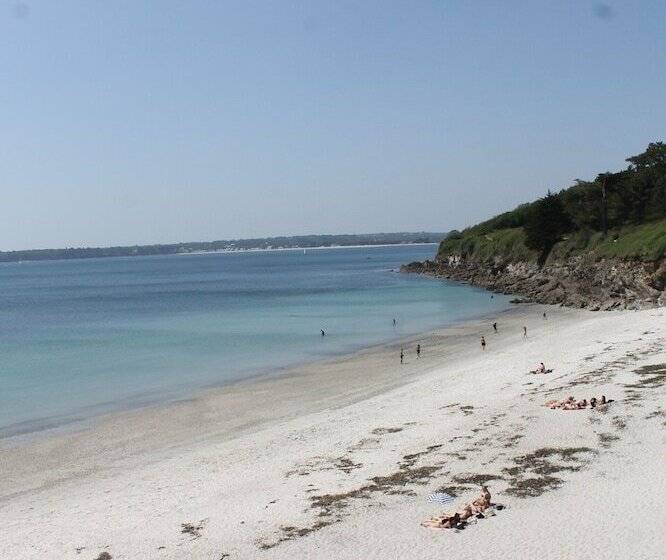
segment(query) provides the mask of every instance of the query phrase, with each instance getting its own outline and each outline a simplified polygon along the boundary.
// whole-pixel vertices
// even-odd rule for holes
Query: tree
[[[602,194],[601,199],[601,224],[604,237],[608,234],[608,202],[607,193],[613,178],[613,174],[609,172],[605,172],[598,175],[595,181],[600,185]]]
[[[666,145],[662,142],[650,143],[645,151],[638,155],[627,158],[626,161],[630,163],[629,169],[632,173],[631,178],[627,185],[630,196],[632,221],[639,224],[644,222],[651,202],[654,210],[659,214],[659,207],[663,208],[664,203],[660,204],[660,198],[657,193],[661,194],[661,188],[666,171]]]
[[[555,195],[548,191],[547,196],[536,201],[532,206],[525,222],[526,246],[531,249],[539,252],[539,264],[542,265],[555,244],[561,240],[563,234],[571,229],[572,224],[569,216],[566,212],[559,196]]]
[[[626,161],[630,163],[634,169],[639,170],[646,169],[661,168],[662,170],[666,168],[666,144],[663,142],[655,142],[649,144],[645,152],[638,155],[627,158]]]

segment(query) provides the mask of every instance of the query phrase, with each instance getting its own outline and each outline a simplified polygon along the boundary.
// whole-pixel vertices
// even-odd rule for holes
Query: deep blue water
[[[478,289],[396,272],[401,263],[433,257],[435,245],[295,251],[258,252],[0,264],[0,435],[162,398],[184,396],[197,388],[243,378],[267,370],[345,352],[508,307],[508,299]]]

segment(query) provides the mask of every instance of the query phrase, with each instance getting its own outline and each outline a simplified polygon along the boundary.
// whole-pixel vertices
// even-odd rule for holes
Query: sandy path
[[[3,475],[0,487],[0,550],[4,559],[40,557],[94,559],[106,550],[113,558],[211,559],[232,558],[431,558],[476,556],[498,558],[658,558],[664,528],[665,481],[662,473],[666,411],[666,322],[664,311],[593,313],[553,309],[544,322],[540,308],[529,306],[499,318],[499,335],[495,335],[487,322],[476,322],[421,337],[425,355],[418,362],[410,352],[405,367],[395,363],[396,344],[324,364],[299,368],[283,378],[245,384],[210,393],[192,401],[100,419],[92,428],[29,442],[4,440],[0,452]],[[486,479],[496,501],[507,506],[495,516],[480,520],[461,531],[423,529],[418,522],[440,511],[424,498],[441,487],[465,500]],[[565,396],[588,397],[603,394],[618,400],[604,410],[552,411],[541,406],[546,399]],[[526,374],[540,360],[556,370],[544,377]],[[481,353],[477,336],[485,333],[489,348]],[[529,339],[522,339],[522,324],[528,325]]]

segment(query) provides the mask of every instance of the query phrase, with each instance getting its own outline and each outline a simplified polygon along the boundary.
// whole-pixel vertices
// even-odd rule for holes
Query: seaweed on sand
[[[348,507],[351,501],[359,499],[370,499],[373,494],[380,493],[385,495],[408,494],[414,494],[408,486],[425,484],[434,477],[437,472],[442,470],[443,464],[414,467],[415,463],[422,457],[442,447],[442,445],[431,445],[423,451],[406,455],[398,465],[398,470],[385,476],[378,476],[371,478],[364,484],[357,488],[344,492],[313,495],[309,497],[311,509],[317,510],[317,520],[311,524],[303,527],[297,527],[289,526],[281,528],[281,534],[275,541],[258,543],[259,547],[263,549],[273,548],[282,542],[304,536],[337,522],[341,521],[344,509]]]
[[[483,485],[490,481],[497,480],[503,480],[503,476],[492,474],[466,473],[462,474],[451,477],[453,481],[459,484],[479,486]]]
[[[539,496],[548,491],[559,488],[564,482],[561,478],[552,475],[561,472],[576,472],[589,462],[589,458],[579,456],[597,453],[593,449],[586,447],[572,447],[568,448],[540,448],[531,453],[514,458],[514,467],[504,468],[504,473],[510,477],[509,486],[506,491],[510,495],[522,498]]]
[[[181,533],[188,534],[194,538],[198,538],[201,536],[201,532],[204,527],[206,520],[202,520],[197,523],[185,523],[181,524]]]

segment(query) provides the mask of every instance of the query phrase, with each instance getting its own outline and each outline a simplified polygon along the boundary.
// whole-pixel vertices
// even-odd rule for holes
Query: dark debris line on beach
[[[560,487],[566,482],[556,474],[564,472],[575,473],[588,466],[601,450],[608,449],[626,428],[628,417],[614,415],[610,421],[610,428],[614,428],[617,433],[597,432],[599,450],[584,446],[578,447],[544,447],[512,458],[513,465],[503,468],[500,474],[474,473],[461,473],[451,477],[451,483],[440,486],[438,490],[456,496],[477,486],[493,481],[505,481],[507,485],[504,493],[520,499],[536,497]],[[467,458],[458,451],[442,452],[443,444],[427,446],[423,451],[403,455],[396,471],[385,476],[372,477],[365,485],[345,492],[309,496],[310,508],[316,511],[317,518],[312,524],[303,527],[283,526],[277,539],[270,542],[259,542],[258,547],[269,550],[283,542],[305,536],[343,520],[345,510],[353,500],[367,500],[377,493],[385,495],[417,495],[409,486],[426,484],[444,470],[445,463],[441,462],[416,466],[419,461],[437,451],[445,456],[463,460]],[[648,365],[633,371],[641,378],[637,381],[623,386],[637,394],[646,389],[659,387],[666,382],[666,364]],[[594,383],[601,379],[610,382],[615,372],[635,361],[635,354],[628,352],[622,359],[611,361],[563,387]],[[502,449],[514,447],[523,436],[519,425],[515,433],[504,431],[493,438],[483,437],[462,451],[477,452],[479,446],[489,445],[493,441],[503,443]],[[475,428],[470,436],[455,436],[450,441],[474,439],[476,434],[488,428],[498,428],[497,421],[506,415],[501,413],[482,423],[480,428]],[[461,406],[456,402],[459,411],[466,415],[473,410],[473,406]],[[401,430],[378,428],[372,434],[394,433]],[[643,352],[650,355],[658,351],[658,344],[653,344]],[[602,416],[596,415],[594,424],[600,423],[606,409],[601,407],[597,410]],[[666,416],[660,409],[650,414],[647,418]],[[492,462],[505,453],[501,452]]]

